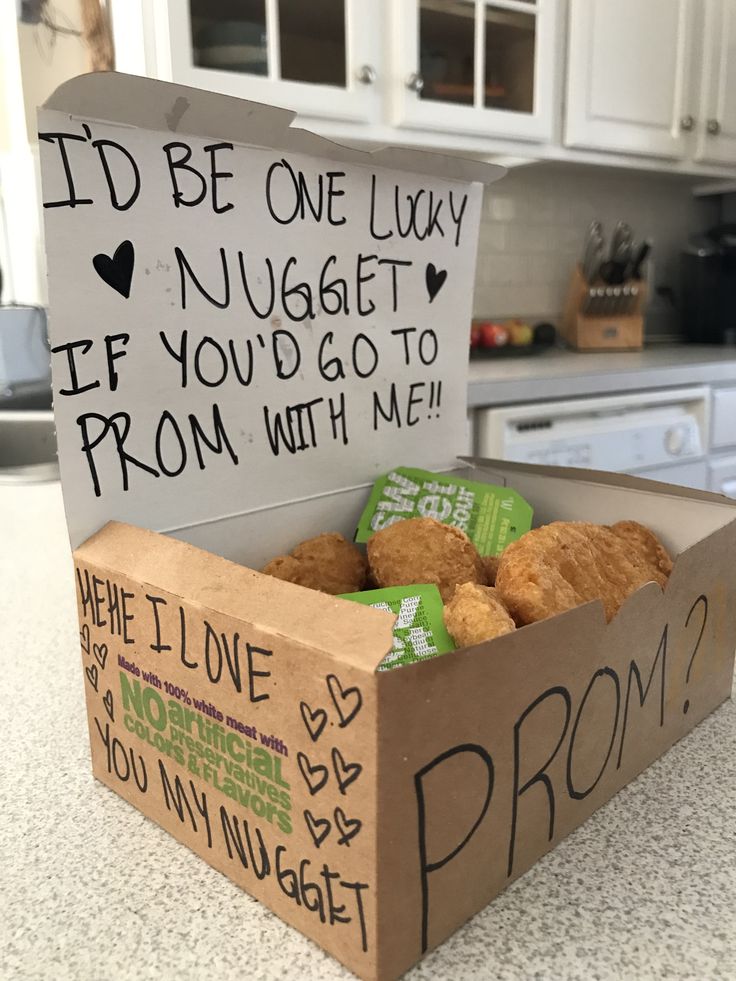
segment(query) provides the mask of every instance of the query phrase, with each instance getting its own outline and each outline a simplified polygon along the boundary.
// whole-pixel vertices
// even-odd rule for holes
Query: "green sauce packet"
[[[360,518],[355,536],[355,542],[365,542],[376,532],[400,520],[417,517],[430,517],[463,530],[473,542],[481,555],[499,555],[508,544],[531,529],[533,510],[514,489],[461,479],[450,474],[437,474],[419,469],[398,467],[375,482],[367,505]]]
[[[455,646],[444,625],[443,618],[443,604],[437,586],[428,584],[392,587],[347,594],[343,594],[341,598],[357,602],[398,615],[394,628],[394,643],[392,651],[385,656],[377,669],[382,671],[424,660],[454,650]]]

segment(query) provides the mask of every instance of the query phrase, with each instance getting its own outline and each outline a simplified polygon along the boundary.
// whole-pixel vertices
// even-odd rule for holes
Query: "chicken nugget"
[[[360,591],[365,585],[367,573],[367,562],[362,553],[339,533],[331,532],[322,534],[297,545],[289,555],[276,557],[263,567],[262,572],[271,576],[316,590],[335,595]]]
[[[617,536],[627,542],[632,551],[646,562],[651,567],[652,578],[660,584],[664,585],[672,571],[673,563],[671,558],[657,537],[649,528],[635,521],[626,520],[615,523],[610,528]]]
[[[444,621],[448,632],[459,647],[471,646],[515,630],[516,626],[495,589],[472,583],[464,583],[455,587],[452,597],[444,609]]]
[[[555,522],[529,532],[507,547],[501,557],[496,585],[503,601],[518,625],[535,622],[555,615],[595,599],[602,601],[607,621],[611,620],[627,597],[640,586],[653,579],[663,585],[662,572],[655,574],[654,564],[642,548],[632,547],[630,534],[618,535],[610,528],[585,522]]]
[[[373,534],[367,544],[368,561],[373,579],[379,587],[419,584],[433,584],[437,586],[444,602],[449,600],[456,585],[465,582],[485,583],[485,573],[482,561],[475,547],[466,534],[458,528],[443,524],[435,519],[422,517],[401,520]]]

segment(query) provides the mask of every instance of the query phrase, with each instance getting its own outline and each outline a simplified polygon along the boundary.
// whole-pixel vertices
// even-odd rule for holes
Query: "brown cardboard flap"
[[[494,474],[529,475],[536,477],[551,477],[570,481],[590,483],[649,493],[660,493],[675,497],[715,504],[736,509],[736,501],[716,493],[628,474],[575,467],[552,466],[476,457],[460,457],[462,461],[469,464],[474,468]]]
[[[338,660],[365,671],[372,672],[392,647],[392,629],[394,618],[383,612],[272,578],[167,536],[119,522],[111,522],[75,550],[75,557],[83,562],[117,572],[144,584],[151,584],[191,603],[247,622],[256,627],[326,653]]]
[[[373,976],[377,947],[375,865],[376,705],[377,677],[358,662],[371,648],[360,631],[367,622],[377,637],[390,631],[391,617],[353,616],[372,612],[339,600],[343,631],[319,632],[331,600],[273,581],[270,593],[258,592],[265,578],[189,547],[134,528],[111,525],[75,553],[81,649],[93,771],[103,782],[211,864],[364,977]],[[311,630],[294,618],[292,607],[318,611]],[[165,852],[152,849],[146,861],[165,861]],[[356,641],[354,653],[344,635],[349,626]],[[257,622],[280,616],[276,629]],[[241,607],[238,617],[221,611],[236,604]],[[155,577],[154,582],[129,576],[126,571]],[[260,612],[270,595],[275,605]],[[286,633],[292,626],[305,641]]]
[[[711,493],[649,480],[629,475],[571,468],[552,467],[470,457],[475,479],[511,486],[533,505],[535,526],[559,520],[609,524],[621,520],[635,520],[650,527],[660,538],[673,555],[677,555],[719,529],[731,523],[736,515],[736,501]]]

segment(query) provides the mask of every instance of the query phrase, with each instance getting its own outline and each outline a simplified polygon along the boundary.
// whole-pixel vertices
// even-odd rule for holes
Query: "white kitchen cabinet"
[[[721,449],[728,447],[736,447],[736,388],[728,387],[714,390],[712,404],[712,448]]]
[[[736,162],[736,0],[308,0],[110,0],[118,69],[296,110],[299,124],[338,141],[404,145],[483,155],[597,163],[712,176],[732,176]],[[704,131],[708,118],[717,123],[718,135]],[[563,125],[564,85],[567,89],[566,119]]]
[[[290,107],[309,120],[365,124],[352,136],[382,142],[391,128],[401,142],[396,126],[424,135],[430,145],[434,134],[461,134],[473,138],[551,142],[558,127],[564,52],[562,0],[309,0],[121,0],[112,6],[118,68],[249,99]],[[337,127],[326,125],[323,130],[331,135]]]
[[[708,466],[709,476],[708,489],[715,493],[719,493],[731,498],[736,498],[736,456],[713,456]]]
[[[703,35],[701,96],[697,131],[698,139],[695,158],[699,161],[716,164],[736,165],[736,0],[705,0],[705,21]]]
[[[148,20],[155,36],[156,76],[177,82],[255,101],[285,106],[309,117],[369,123],[376,119],[381,107],[375,90],[382,83],[381,42],[380,29],[373,4],[360,0],[216,0],[170,0],[158,6]]]
[[[392,123],[405,128],[547,142],[553,138],[559,90],[556,81],[562,70],[563,47],[559,30],[560,0],[396,0],[390,5],[392,49]]]
[[[693,52],[692,41],[695,9],[693,0],[570,0],[565,140],[566,146],[681,159],[689,153],[689,134],[695,127],[696,101],[691,88]]]

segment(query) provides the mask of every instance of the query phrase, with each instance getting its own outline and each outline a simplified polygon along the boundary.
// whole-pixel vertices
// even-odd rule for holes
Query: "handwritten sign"
[[[125,127],[44,109],[39,120],[49,278],[55,406],[62,474],[72,543],[76,544],[112,517],[165,531],[366,482],[402,459],[446,467],[464,450],[467,348],[481,193],[481,185],[180,134]]]

